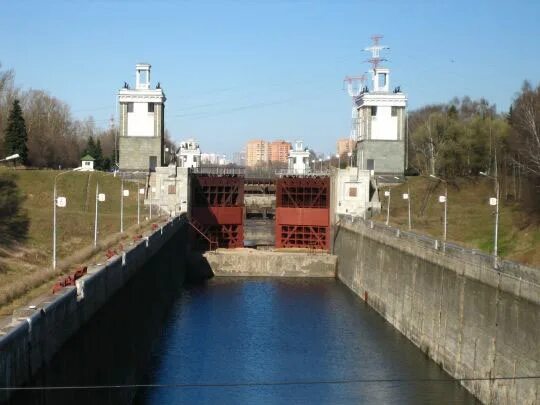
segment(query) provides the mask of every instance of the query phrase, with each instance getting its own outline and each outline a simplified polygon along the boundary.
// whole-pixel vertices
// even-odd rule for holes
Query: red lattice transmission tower
[[[362,76],[346,76],[344,79],[344,87],[346,83],[348,93],[350,97],[354,98],[358,96],[362,91],[362,89],[367,78],[365,74],[360,75]]]
[[[390,49],[390,48],[386,46],[380,45],[380,40],[384,37],[381,35],[373,35],[371,38],[373,42],[371,46],[364,49],[364,51],[371,52],[372,56],[366,62],[371,63],[373,71],[379,66],[381,62],[388,60],[380,56],[381,50]]]

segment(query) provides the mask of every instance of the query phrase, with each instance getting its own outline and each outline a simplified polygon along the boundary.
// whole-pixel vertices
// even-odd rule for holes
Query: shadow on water
[[[155,256],[149,261],[145,267],[80,329],[62,348],[60,352],[55,355],[50,364],[40,371],[28,385],[34,387],[63,387],[140,384],[150,353],[163,332],[172,304],[182,292],[182,287],[185,279],[200,280],[211,275],[209,265],[201,254],[191,254],[189,260],[185,260],[186,255],[178,251],[179,246],[186,246],[183,234],[174,238]],[[11,404],[115,404],[132,402],[137,390],[130,388],[86,388],[84,389],[68,389],[19,391],[12,399]],[[189,269],[194,268],[192,262],[201,267],[203,274]]]

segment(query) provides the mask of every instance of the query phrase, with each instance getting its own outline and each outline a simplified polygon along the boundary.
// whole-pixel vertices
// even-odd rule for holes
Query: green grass
[[[447,237],[449,241],[488,252],[493,253],[495,210],[488,202],[490,197],[494,196],[493,180],[482,178],[459,178],[448,185],[448,222]],[[410,188],[413,231],[425,233],[442,240],[443,229],[444,204],[438,202],[438,196],[444,194],[444,184],[440,183],[430,196],[429,191],[430,185],[437,184],[436,180],[424,177],[409,177],[407,182],[391,189],[390,224],[407,230],[408,223],[407,201],[402,199],[402,195]],[[499,254],[506,258],[535,266],[540,266],[540,230],[535,219],[527,216],[520,208],[519,203],[507,202],[501,196],[499,235]],[[383,222],[386,218],[386,198],[382,197],[383,210],[377,219]],[[425,199],[425,208],[422,216],[421,211]]]
[[[51,271],[53,228],[53,191],[54,179],[61,172],[52,170],[16,170],[0,167],[0,172],[8,171],[16,175],[16,182],[25,199],[23,206],[31,220],[27,239],[23,242],[0,251],[0,306],[23,299],[24,295],[38,290],[58,274]],[[99,182],[100,193],[106,193],[106,202],[99,202],[98,240],[106,244],[115,243],[120,239],[120,213],[121,179],[109,173],[97,172],[68,172],[57,177],[57,195],[67,197],[67,208],[57,208],[57,261],[67,266],[66,271],[81,263],[82,258],[90,258],[93,252],[96,183]],[[130,190],[130,195],[124,198],[124,239],[131,237],[134,232],[139,233],[143,230],[134,229],[137,223],[137,183],[125,180],[124,189]],[[141,225],[150,228],[145,219],[148,215],[148,209],[143,203],[141,195]]]
[[[95,172],[73,172],[60,175],[57,181],[57,195],[67,197],[67,208],[57,208],[57,240],[58,248],[57,255],[62,256],[68,255],[72,252],[93,242],[94,233],[95,201],[96,182],[99,182],[99,191],[106,194],[106,201],[99,203],[98,231],[99,237],[120,231],[120,205],[121,183],[120,179],[107,173]],[[46,256],[52,256],[53,187],[55,176],[60,172],[47,170],[36,170],[34,171],[17,171],[17,183],[26,198],[24,205],[31,220],[27,248],[36,249]],[[130,190],[130,195],[124,199],[124,230],[137,223],[137,184],[125,180],[124,188]],[[147,214],[147,207],[143,206],[141,200],[141,214],[142,220]]]

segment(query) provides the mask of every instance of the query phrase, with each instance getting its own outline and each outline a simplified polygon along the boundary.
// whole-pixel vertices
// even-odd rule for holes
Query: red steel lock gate
[[[290,177],[278,178],[276,186],[276,222],[275,227],[276,247],[291,247],[330,250],[330,180],[329,176],[309,177]]]

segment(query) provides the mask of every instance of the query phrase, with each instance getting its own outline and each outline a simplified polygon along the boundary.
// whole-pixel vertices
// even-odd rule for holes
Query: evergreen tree
[[[15,241],[21,241],[27,238],[29,226],[29,220],[27,212],[23,208],[24,197],[19,189],[17,185],[15,176],[10,173],[0,173],[0,245],[9,245]]]
[[[24,119],[18,99],[14,101],[8,118],[7,127],[5,133],[4,145],[5,153],[9,155],[15,154],[19,154],[22,163],[26,164],[28,159],[27,132]]]
[[[93,156],[95,160],[94,164],[96,169],[99,170],[103,170],[103,156],[100,139],[98,137],[95,147],[95,152],[94,150],[95,155],[91,155]]]
[[[95,160],[96,156],[95,157],[96,149],[96,145],[92,135],[90,136],[87,141],[87,145],[83,153],[83,157],[85,155],[89,155],[93,157]]]

